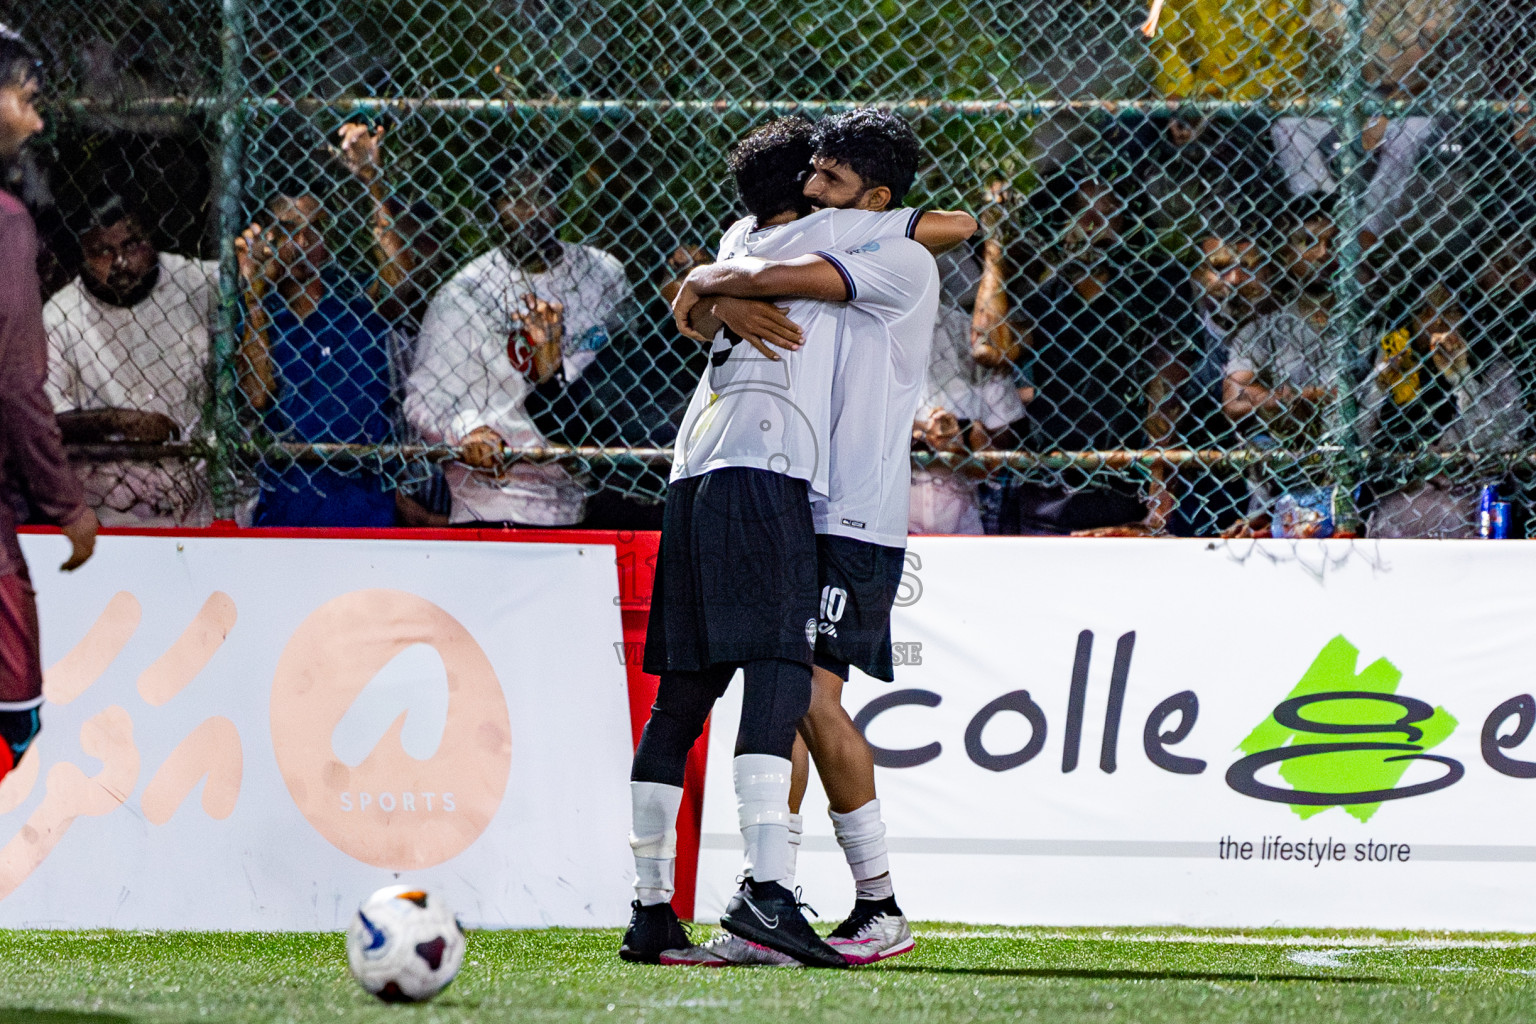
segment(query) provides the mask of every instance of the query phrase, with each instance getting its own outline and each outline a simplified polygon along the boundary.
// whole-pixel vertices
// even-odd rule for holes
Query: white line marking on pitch
[[[1342,958],[1364,952],[1362,949],[1341,949],[1319,950],[1307,949],[1290,952],[1287,957],[1290,961],[1301,966],[1339,968],[1347,966]]]
[[[1342,958],[1374,951],[1360,948],[1343,948],[1328,950],[1299,950],[1288,954],[1287,959],[1299,965],[1309,967],[1343,968],[1353,966]],[[1449,973],[1498,973],[1529,976],[1536,975],[1536,971],[1520,969],[1444,965],[1409,965],[1409,969]]]
[[[1364,949],[1397,949],[1420,950],[1451,949],[1513,949],[1536,948],[1536,939],[1446,939],[1428,938],[1398,939],[1376,936],[1349,937],[1308,935],[1280,936],[1174,934],[1133,934],[1011,931],[1007,930],[981,930],[973,931],[920,929],[914,929],[919,937],[941,939],[986,938],[1008,938],[1033,941],[1065,940],[1160,944],[1187,944],[1274,947],[1302,946],[1342,948],[1342,953]]]

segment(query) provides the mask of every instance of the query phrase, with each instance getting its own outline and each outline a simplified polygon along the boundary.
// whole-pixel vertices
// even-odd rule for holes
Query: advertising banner
[[[1536,628],[1536,545],[1453,541],[1296,541],[1252,542],[914,538],[893,624],[897,681],[881,684],[856,673],[845,690],[845,705],[873,744],[897,897],[909,915],[928,920],[1083,925],[1299,926],[1529,930],[1536,927]],[[718,915],[742,862],[729,765],[739,698],[735,686],[712,731],[696,916]],[[823,792],[814,780],[806,802],[799,882],[824,916],[841,916],[852,902],[851,879],[831,834]]]
[[[333,929],[343,925],[364,895],[398,879],[435,890],[472,926],[612,926],[627,920],[632,870],[627,845],[630,739],[614,549],[605,545],[105,536],[88,566],[67,577],[55,571],[68,546],[55,535],[22,538],[39,594],[46,673],[44,729],[27,757],[0,786],[0,926],[213,929]]]

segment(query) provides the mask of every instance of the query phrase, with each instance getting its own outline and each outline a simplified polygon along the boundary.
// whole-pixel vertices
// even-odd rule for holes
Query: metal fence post
[[[1364,64],[1364,0],[1348,0],[1342,78],[1336,85],[1341,102],[1334,113],[1334,129],[1342,142],[1339,154],[1339,190],[1335,221],[1339,257],[1334,279],[1336,309],[1329,319],[1334,343],[1334,386],[1339,390],[1331,406],[1335,419],[1331,430],[1334,447],[1332,512],[1335,532],[1359,533],[1360,524],[1354,492],[1359,480],[1362,462],[1356,427],[1357,408],[1354,379],[1358,361],[1357,341],[1368,316],[1365,290],[1359,274],[1365,257],[1360,240],[1362,203],[1365,185],[1358,171],[1362,161],[1356,149],[1363,137]]]
[[[246,102],[243,74],[245,23],[245,0],[222,0],[220,128],[220,157],[216,208],[219,227],[220,295],[219,316],[212,335],[212,382],[209,420],[213,428],[212,449],[207,463],[216,516],[232,518],[239,499],[238,474],[234,452],[239,442],[236,359],[241,287],[234,245],[241,228],[241,211],[244,183],[243,150]]]

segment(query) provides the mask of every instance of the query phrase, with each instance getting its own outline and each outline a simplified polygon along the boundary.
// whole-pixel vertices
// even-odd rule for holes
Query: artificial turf
[[[1481,1024],[1536,1020],[1536,937],[1433,934],[1222,932],[1134,930],[985,929],[924,924],[915,952],[882,965],[844,972],[767,969],[661,968],[623,964],[615,956],[618,932],[557,930],[471,933],[464,969],[455,983],[430,1005],[392,1006],[378,1003],[356,986],[347,973],[340,934],[0,932],[0,1024],[110,1024],[114,1022],[511,1021],[624,1023],[645,1021],[924,1022],[950,1021],[1129,1022],[1357,1022],[1466,1021]]]

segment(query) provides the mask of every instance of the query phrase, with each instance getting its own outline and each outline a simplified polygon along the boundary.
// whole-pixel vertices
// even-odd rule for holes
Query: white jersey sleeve
[[[872,241],[848,250],[820,250],[815,254],[831,263],[843,278],[850,303],[888,315],[901,315],[908,312],[915,294],[920,294],[923,284],[937,273],[935,261],[927,250],[915,242],[886,242]]]
[[[832,429],[827,490],[813,495],[813,515],[817,531],[896,548],[906,544],[910,482],[910,445],[912,421],[924,389],[938,307],[939,283],[937,268],[929,252],[913,241],[899,239],[863,245],[858,252],[819,252],[843,274],[850,297],[844,328],[839,334],[832,397]]]

